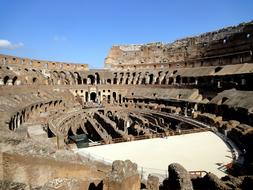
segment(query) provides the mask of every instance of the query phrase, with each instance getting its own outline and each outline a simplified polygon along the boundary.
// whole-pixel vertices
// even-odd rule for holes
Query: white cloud
[[[11,50],[25,46],[24,45],[22,42],[21,42],[14,44],[13,45],[10,41],[6,40],[0,39],[0,49],[7,49]]]
[[[59,36],[57,35],[53,37],[53,40],[56,41],[66,41],[68,39],[64,36]]]

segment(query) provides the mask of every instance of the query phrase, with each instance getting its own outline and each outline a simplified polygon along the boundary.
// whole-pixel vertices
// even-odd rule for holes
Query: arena
[[[105,59],[104,69],[89,69],[89,65],[24,58],[0,54],[0,107],[1,181],[3,189],[13,186],[23,189],[104,189],[108,190],[169,189],[246,189],[253,184],[253,151],[253,97],[253,21],[192,37],[183,38],[172,43],[154,43],[135,45],[114,45]]]
[[[115,160],[126,160],[128,159],[138,164],[139,169],[144,178],[147,178],[148,174],[159,176],[163,181],[167,175],[168,176],[166,169],[169,164],[177,162],[182,164],[189,171],[209,171],[220,177],[224,177],[226,173],[225,165],[232,162],[232,155],[231,151],[222,140],[218,136],[211,132],[202,132],[200,133],[196,133],[163,138],[157,138],[131,142],[120,143],[101,146],[79,149],[78,153],[87,157],[91,156],[91,159],[97,159],[98,161],[111,163]],[[159,160],[159,162],[154,162],[154,160]],[[150,154],[151,150],[153,154]]]

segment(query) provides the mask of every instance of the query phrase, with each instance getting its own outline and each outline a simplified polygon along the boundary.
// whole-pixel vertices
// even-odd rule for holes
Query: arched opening
[[[36,83],[37,82],[37,78],[35,76],[32,80],[33,83]]]
[[[88,190],[102,190],[103,188],[103,181],[101,181],[97,186],[93,183],[94,182],[90,183]]]
[[[107,84],[111,84],[111,79],[107,79]]]
[[[89,81],[88,84],[89,84],[93,85],[95,82],[95,77],[92,75],[88,75],[88,77],[87,77]]]
[[[170,85],[173,84],[173,80],[174,81],[172,77],[170,77],[169,80],[168,84]]]
[[[106,96],[104,94],[102,97],[102,101],[106,101]]]
[[[68,131],[68,137],[73,136],[74,136],[74,134],[71,128],[71,126]]]
[[[154,75],[152,74],[150,74],[149,76],[150,80],[149,78],[149,84],[152,84],[153,83],[153,79]]]
[[[3,80],[4,84],[6,85],[9,79],[9,76],[5,76]]]
[[[48,69],[48,63],[45,63],[44,66],[45,69]]]
[[[221,103],[222,104],[223,104],[229,99],[227,97],[223,97]]]
[[[162,78],[161,83],[162,84],[164,84],[162,85],[166,84],[166,75]]]
[[[83,84],[87,84],[87,79],[85,77],[83,80]]]
[[[70,78],[73,80],[71,80],[74,85],[75,82],[75,77],[74,73],[70,72],[69,71]]]
[[[88,92],[86,90],[85,95],[85,101],[88,102]]]
[[[129,72],[125,74],[127,75],[127,77],[125,83],[125,84],[129,84],[129,80],[130,74]]]
[[[66,73],[62,71],[60,72],[60,76],[62,79],[66,79]]]
[[[113,84],[117,84],[117,78],[114,78],[113,83]]]
[[[14,85],[17,79],[17,76],[15,76],[12,80],[13,85]]]
[[[53,75],[58,78],[59,76],[57,71],[53,71]],[[27,69],[27,71],[28,71],[28,70]]]
[[[121,105],[121,94],[119,94],[119,102]]]
[[[84,134],[84,132],[82,128],[80,127],[79,127],[76,132],[76,134]]]
[[[96,101],[96,98],[97,96],[95,92],[91,92],[90,95],[90,100],[94,102]]]
[[[180,84],[181,82],[181,78],[179,74],[176,78],[176,83]]]
[[[195,78],[194,77],[190,77],[189,79],[189,83],[195,83]]]
[[[82,80],[79,74],[80,73],[74,72],[77,83],[78,84],[82,84]]]
[[[186,84],[188,81],[187,77],[182,77],[182,83]]]
[[[107,102],[110,103],[110,97],[112,96],[108,95],[107,98]]]
[[[98,73],[95,73],[96,79],[96,83],[99,84],[100,84],[100,77]]]
[[[113,95],[113,100],[116,101],[116,92],[113,92],[112,97]]]

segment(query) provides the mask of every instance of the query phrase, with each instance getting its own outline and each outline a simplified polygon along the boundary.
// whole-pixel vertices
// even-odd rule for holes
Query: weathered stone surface
[[[112,171],[110,176],[111,180],[116,181],[121,181],[126,177],[132,176],[138,174],[137,168],[137,164],[133,163],[129,160],[124,161],[118,160],[117,160],[113,162],[112,167]]]
[[[58,190],[56,189],[66,190],[70,190],[68,189],[75,190],[80,190],[87,189],[88,184],[81,181],[81,180],[69,178],[57,178],[49,181],[43,186],[41,190],[47,190],[51,189]]]
[[[151,175],[148,176],[147,185],[147,190],[159,190],[159,178],[155,176]]]
[[[126,190],[139,190],[140,188],[140,177],[137,169],[137,165],[129,160],[123,161],[117,160],[113,162],[112,166],[112,170],[108,177],[108,182],[105,182],[105,189],[108,190],[119,190],[117,189]]]
[[[239,177],[234,177],[230,175],[228,175],[226,176],[221,178],[222,181],[230,188],[235,189],[240,187],[243,181],[243,178]]]
[[[216,124],[217,123],[221,121],[222,121],[222,117],[220,116],[216,116],[215,114],[205,113],[199,113],[196,118],[196,119],[209,124],[215,126]]]
[[[28,186],[42,186],[47,183],[43,188],[51,189],[55,188],[68,189],[80,184],[70,180],[74,178],[88,182],[83,188],[98,188],[102,179],[105,189],[138,189],[140,184],[139,175],[135,165],[129,162],[114,162],[112,174],[108,175],[110,166],[105,169],[104,163],[91,161],[91,157],[84,159],[67,150],[77,146],[70,145],[78,142],[77,138],[70,138],[84,133],[95,144],[112,143],[145,138],[160,137],[173,134],[174,123],[168,118],[159,117],[152,113],[160,111],[175,114],[180,117],[184,115],[192,116],[216,127],[222,132],[228,132],[228,137],[241,147],[247,158],[247,162],[242,170],[239,166],[236,174],[252,174],[253,146],[253,98],[252,78],[253,64],[252,50],[253,36],[253,21],[246,23],[193,37],[186,38],[167,44],[158,42],[141,45],[125,45],[113,46],[105,62],[106,69],[88,69],[88,65],[31,59],[5,55],[0,55],[0,177],[20,183],[15,188],[22,188],[23,182]],[[180,166],[175,165],[171,167],[172,174],[165,184],[175,184],[184,189],[190,188],[190,181],[187,172]],[[204,179],[200,178],[198,182],[206,180],[215,187],[219,187],[220,181],[211,174]],[[231,189],[239,186],[240,182],[233,178],[225,182]],[[252,187],[250,177],[245,179],[243,188]],[[139,112],[138,116],[130,118],[132,110]],[[94,109],[105,115],[94,117]],[[157,181],[153,178],[150,189],[157,185]],[[89,143],[82,139],[85,143],[79,143],[87,147]],[[83,179],[87,177],[99,179],[95,183],[93,179]],[[203,186],[204,190],[210,187]],[[60,150],[56,151],[57,145]]]
[[[244,179],[242,184],[241,185],[241,189],[244,190],[251,190],[253,186],[253,176],[246,176]]]
[[[177,163],[172,163],[174,164],[170,164],[168,170],[169,171],[168,186],[169,186],[168,189],[183,190],[193,190],[193,188],[190,176],[188,172],[184,167]]]
[[[204,181],[205,186],[207,190],[228,190],[229,188],[226,184],[215,175],[211,173],[207,173],[209,174],[205,175],[203,179]]]
[[[3,180],[0,180],[0,190],[29,190],[29,188],[26,184],[22,183],[15,182]]]

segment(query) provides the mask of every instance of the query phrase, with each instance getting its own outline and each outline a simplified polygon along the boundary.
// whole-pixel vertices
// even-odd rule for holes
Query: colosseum
[[[182,189],[187,190],[196,189],[200,190],[215,189],[253,189],[253,183],[253,50],[253,21],[192,37],[183,38],[172,43],[150,43],[138,45],[113,45],[104,61],[104,69],[89,69],[89,65],[24,58],[0,54],[0,136],[1,152],[0,163],[1,189],[29,189],[118,190],[133,190],[146,189],[151,190]]]

